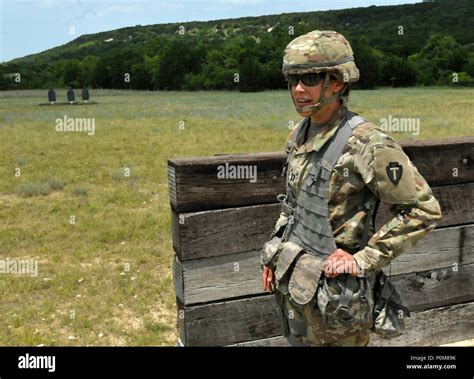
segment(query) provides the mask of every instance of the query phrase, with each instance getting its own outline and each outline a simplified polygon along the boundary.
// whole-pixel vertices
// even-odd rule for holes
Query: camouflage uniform
[[[398,144],[381,130],[369,122],[364,122],[355,128],[331,172],[327,200],[328,216],[336,246],[352,254],[365,275],[369,276],[406,250],[411,248],[434,228],[441,215],[439,204],[427,183]],[[366,346],[369,341],[369,329],[337,325],[328,325],[321,313],[320,289],[324,280],[324,274],[310,280],[306,277],[299,281],[305,286],[318,286],[318,294],[304,305],[290,294],[289,284],[298,274],[293,272],[295,266],[308,252],[298,252],[299,248],[294,242],[279,239],[285,231],[289,217],[284,207],[271,235],[272,239],[267,245],[261,261],[276,272],[276,299],[289,323],[284,325],[291,344],[345,346]],[[286,146],[286,152],[292,155],[287,167],[287,185],[293,196],[297,197],[314,164],[311,157],[326,145],[344,120],[347,111],[344,101],[334,122],[321,128],[306,142],[300,129],[306,126],[303,119],[290,133]],[[342,36],[334,32],[320,32],[316,31],[300,37],[290,43],[285,51],[284,72],[286,64],[296,64],[296,73],[311,72],[316,69],[321,71],[321,67],[305,69],[303,63],[312,59],[316,62],[340,59],[352,54],[350,46]],[[364,227],[369,211],[377,200],[391,205],[394,217],[375,232],[371,224],[368,245],[359,249]],[[358,80],[358,72],[353,61],[347,61],[336,67],[347,82]],[[334,278],[325,280],[327,287],[335,293],[340,293],[349,274],[342,274]],[[296,257],[285,275],[278,275],[279,268],[294,249]],[[330,51],[331,46],[342,44],[345,50],[340,56]],[[267,249],[272,246],[270,255]],[[308,267],[306,263],[299,266]],[[321,269],[313,271],[321,273]]]

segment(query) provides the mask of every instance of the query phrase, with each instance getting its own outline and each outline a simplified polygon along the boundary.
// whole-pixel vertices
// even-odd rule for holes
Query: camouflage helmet
[[[304,35],[297,37],[287,45],[284,51],[283,64],[282,71],[286,78],[288,74],[296,74],[320,72],[330,72],[337,75],[346,82],[350,83],[355,82],[359,79],[359,71],[354,62],[353,51],[349,43],[344,36],[334,31],[321,31],[315,30]]]

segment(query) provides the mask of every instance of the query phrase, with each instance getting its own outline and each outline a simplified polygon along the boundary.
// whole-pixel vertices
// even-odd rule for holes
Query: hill
[[[359,87],[367,88],[380,85],[449,84],[453,73],[461,73],[461,82],[470,84],[474,73],[474,3],[469,0],[439,0],[432,2],[392,6],[376,6],[339,10],[284,14],[198,22],[175,23],[143,26],[139,25],[115,30],[82,36],[64,45],[4,63],[0,67],[0,74],[21,73],[21,80],[18,84],[12,76],[0,79],[0,89],[61,87],[70,86],[77,87],[85,85],[98,88],[172,89],[237,89],[244,91],[284,88],[285,83],[280,71],[282,52],[287,43],[297,36],[315,29],[336,30],[344,34],[354,47],[356,61],[363,77]],[[424,71],[427,63],[432,66],[434,61],[438,67],[430,67],[429,76]]]

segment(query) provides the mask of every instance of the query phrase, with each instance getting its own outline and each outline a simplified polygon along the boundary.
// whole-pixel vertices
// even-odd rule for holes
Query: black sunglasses
[[[287,77],[287,81],[288,81],[290,85],[295,86],[297,85],[300,80],[301,80],[304,85],[307,86],[316,86],[325,77],[326,73],[322,72],[318,73],[310,73],[299,75],[293,74],[289,74]]]

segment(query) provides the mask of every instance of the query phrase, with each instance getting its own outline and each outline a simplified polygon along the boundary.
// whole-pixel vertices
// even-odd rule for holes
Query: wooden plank
[[[264,153],[233,155],[222,155],[211,157],[176,159],[168,160],[169,174],[170,197],[172,208],[180,213],[184,212],[205,210],[271,203],[276,202],[276,195],[284,192],[284,178],[280,177],[285,157],[285,152]],[[419,171],[427,180],[431,186],[474,182],[474,137],[464,137],[460,139],[451,139],[439,141],[432,141],[410,142],[403,144],[403,148],[415,163]],[[218,168],[226,166],[240,166],[243,170],[256,166],[257,174],[256,181],[252,182],[248,177],[237,179],[218,179]]]
[[[182,246],[181,242],[185,237],[187,230],[182,226],[184,222],[184,214],[179,215],[171,209],[172,236],[172,240],[173,246],[174,251],[178,253],[179,251],[179,256],[181,256]],[[185,245],[182,247],[187,248],[193,244],[187,246]]]
[[[429,270],[391,276],[394,282],[411,310],[421,310],[467,301],[474,299],[474,264],[463,264],[456,266],[451,266],[434,270]],[[175,293],[185,305],[189,305],[218,300],[229,300],[233,298],[247,295],[264,294],[261,287],[261,273],[258,265],[252,265],[253,257],[249,254],[246,262],[238,264],[242,267],[249,266],[241,272],[232,272],[236,262],[229,262],[220,267],[216,265],[213,270],[220,271],[216,278],[206,279],[203,274],[212,270],[210,269],[197,269],[195,273],[188,274],[191,280],[184,277],[186,293]],[[202,282],[195,280],[202,278]],[[249,274],[253,271],[253,275]]]
[[[226,255],[261,249],[262,245],[268,240],[281,211],[280,203],[272,204],[199,212],[178,214],[172,210],[173,228],[173,248],[182,261],[213,256]]]
[[[274,336],[281,334],[281,330],[275,298],[272,294],[242,299],[209,304],[192,307],[183,307],[179,302],[178,305],[184,312],[185,339],[180,338],[186,346],[220,346],[229,344]]]
[[[384,339],[372,332],[370,346],[436,346],[458,340],[465,339],[474,338],[474,302],[453,305],[448,307],[431,309],[423,312],[414,312],[411,317],[406,320],[406,333],[399,337],[391,339]]]
[[[261,282],[260,260],[260,250],[242,253],[182,262],[175,256],[174,268],[175,292],[182,302],[187,305],[258,294],[263,294]],[[410,251],[403,254],[395,259],[391,265],[384,270],[392,275],[411,274],[415,272],[424,272],[437,269],[452,268],[454,264],[460,265],[474,263],[474,224],[465,226],[454,227],[435,230],[422,240]]]
[[[224,345],[276,336],[280,327],[280,321],[277,313],[276,302],[273,295],[264,295],[188,307],[182,305],[180,309],[184,310],[184,325],[187,344],[191,346],[214,345]],[[461,302],[474,301],[474,264],[458,266],[458,272],[453,272],[451,268],[428,271],[416,274],[406,274],[392,278],[406,304],[413,311],[422,311],[439,306],[445,306]]]
[[[232,254],[260,249],[269,237],[279,216],[281,208],[279,203],[197,212],[184,213],[178,214],[172,211],[173,248],[182,261],[222,255]],[[464,224],[474,223],[474,183],[437,187],[433,188],[434,194],[439,201],[442,211],[442,218],[437,227],[443,227]],[[384,223],[394,216],[388,206],[380,205],[376,220],[376,229]]]
[[[404,253],[392,261],[392,265],[387,267],[386,271],[391,273],[391,275],[396,275],[444,268],[462,264],[474,263],[474,224],[436,229],[423,239],[418,242],[413,249]]]
[[[410,318],[406,320],[406,330],[404,335],[393,339],[385,339],[371,332],[369,346],[474,346],[474,319],[472,316],[474,313],[474,303],[467,304],[459,304],[441,308],[437,308],[422,312],[414,312]],[[250,341],[229,345],[229,347],[281,346],[290,346],[285,337],[281,336]],[[465,340],[452,342],[460,338]]]
[[[400,143],[405,152],[415,164],[422,176],[424,176],[431,186],[436,186],[450,184],[474,182],[474,137],[461,137],[438,140],[418,141],[409,141]]]
[[[185,316],[185,308],[182,302],[176,296],[177,313],[176,324],[179,337],[178,344],[180,343],[184,345],[185,346],[187,346],[186,332],[188,328],[193,328],[192,324],[187,325],[186,323]]]
[[[276,336],[278,337],[274,337],[256,340],[243,342],[235,344],[229,345],[226,346],[228,347],[284,347],[291,346],[288,342],[286,338],[282,336]]]
[[[186,305],[240,297],[248,295],[263,294],[261,282],[261,271],[259,262],[260,256],[260,251],[251,251],[253,252],[235,254],[203,259],[180,262],[175,256],[175,269],[174,276],[178,284],[183,282],[182,286],[177,285],[178,289],[175,294]],[[183,289],[184,286],[184,291],[178,291]]]
[[[474,347],[474,338],[473,338],[471,339],[470,339],[459,341],[452,342],[440,345],[441,346],[450,346],[454,347],[469,346]]]
[[[168,168],[168,183],[170,198],[170,203],[174,206],[178,205],[177,204],[177,198],[176,177],[175,167],[169,165]]]
[[[237,155],[224,155],[212,157],[177,159],[168,161],[168,167],[173,168],[175,186],[170,188],[171,207],[179,213],[183,212],[216,209],[249,205],[272,203],[276,202],[276,195],[284,190],[284,177],[280,177],[285,156],[283,152],[274,153],[264,153]],[[229,173],[233,165],[239,174],[234,178],[230,177],[226,179],[217,177],[221,169]],[[250,176],[255,168],[256,175],[255,180]]]
[[[474,301],[474,264],[467,264],[454,267],[450,267],[434,270],[392,276],[391,280],[398,290],[411,311],[419,311],[437,307],[470,301]]]
[[[184,271],[180,260],[175,256],[172,265],[173,281],[175,293],[177,298],[184,302],[185,297],[184,282]]]
[[[439,224],[440,226],[465,224],[473,222],[474,216],[474,183],[466,183],[468,184],[442,186],[442,187],[433,187],[433,193],[437,200],[439,201],[442,213],[442,219]]]
[[[442,214],[442,218],[437,226],[448,226],[472,223],[474,222],[474,183],[465,183],[467,184],[449,185],[432,188],[433,194],[438,201],[439,201]],[[388,221],[392,216],[389,205],[381,203],[377,213],[376,224],[376,228],[380,227],[383,223]]]

